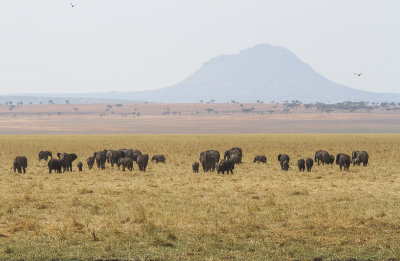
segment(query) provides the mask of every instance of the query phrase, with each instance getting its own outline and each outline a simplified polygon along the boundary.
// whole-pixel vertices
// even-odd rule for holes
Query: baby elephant
[[[79,172],[81,172],[83,167],[83,163],[82,162],[78,162],[77,165]]]
[[[226,171],[228,175],[230,171],[231,174],[233,174],[234,164],[232,161],[228,160],[221,160],[217,166],[217,173],[219,174],[221,171],[223,175],[224,173],[225,175],[225,171]]]
[[[14,174],[18,169],[18,173],[22,173],[21,168],[23,171],[23,173],[26,173],[27,163],[27,158],[24,156],[18,156],[14,159],[13,164]]]
[[[266,156],[262,155],[258,155],[260,156],[256,156],[254,159],[254,163],[258,162],[258,163],[262,162],[260,163],[267,163],[267,159]]]
[[[199,171],[199,161],[198,163],[197,161],[192,164],[193,173],[198,173]]]
[[[158,163],[160,162],[165,163],[166,159],[164,155],[155,155],[153,156],[151,161],[153,162],[154,160],[157,164]]]
[[[307,158],[306,163],[307,171],[310,172],[313,166],[313,162],[314,162],[312,158]]]
[[[306,163],[304,159],[299,159],[298,161],[298,165],[297,163],[300,172],[303,171],[303,172],[305,171]]]

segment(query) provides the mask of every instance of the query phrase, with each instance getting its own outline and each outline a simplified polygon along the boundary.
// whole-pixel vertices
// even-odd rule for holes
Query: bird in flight
[[[71,2],[71,7],[75,7],[76,6],[72,3]]]
[[[353,73],[359,77],[362,75],[362,71],[361,73]]]

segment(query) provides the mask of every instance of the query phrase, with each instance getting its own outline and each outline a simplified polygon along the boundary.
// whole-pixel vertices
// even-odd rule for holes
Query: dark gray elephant
[[[208,151],[210,154],[218,164],[219,160],[220,162],[220,152],[216,150],[208,150]]]
[[[151,160],[152,162],[155,161],[157,163],[161,162],[165,164],[166,159],[164,155],[154,155]]]
[[[112,169],[114,165],[115,164],[117,163],[119,159],[123,158],[123,153],[119,150],[114,150],[116,151],[111,151],[111,154],[109,158],[109,161],[111,164]]]
[[[78,162],[77,165],[78,171],[81,172],[83,168],[83,163],[82,162]]]
[[[221,171],[224,175],[226,171],[228,175],[230,171],[231,174],[233,174],[234,167],[234,163],[229,160],[224,160],[226,159],[222,160],[221,161],[221,162],[216,166],[218,175]]]
[[[336,164],[340,166],[340,170],[342,170],[342,167],[345,170],[349,170],[350,162],[351,164],[351,159],[349,155],[342,153],[338,153],[336,157]]]
[[[354,162],[355,160],[356,159],[360,159],[357,161],[359,161],[358,165],[360,165],[362,162],[364,167],[368,165],[369,156],[367,152],[365,151],[353,151],[352,153],[352,157],[351,159],[353,163],[353,167],[356,163]]]
[[[141,171],[145,172],[146,170],[149,158],[148,154],[143,154],[137,157],[137,163],[140,171]]]
[[[47,162],[49,157],[52,158],[52,152],[50,151],[40,151],[39,154],[39,161],[43,159],[44,160]]]
[[[51,174],[53,170],[57,173],[61,173],[62,172],[63,162],[59,159],[53,159],[55,158],[48,160],[48,164],[49,174]]]
[[[333,155],[329,155],[329,164],[331,165],[335,163],[335,156]]]
[[[313,160],[312,158],[307,158],[306,161],[306,167],[308,172],[310,172],[313,166],[314,161]]]
[[[126,153],[125,157],[127,157],[131,158],[136,162],[137,162],[137,158],[141,155],[142,155],[141,151],[139,150],[134,150],[130,149],[126,151]]]
[[[240,160],[239,164],[242,163],[242,158],[243,156],[242,149],[238,147],[235,147],[230,149],[226,151],[225,151],[224,155],[224,159],[228,160],[229,159],[230,159],[232,154],[238,154],[240,158]]]
[[[88,157],[86,163],[87,161],[88,169],[90,170],[92,169],[95,162],[95,157]]]
[[[198,173],[199,171],[199,162],[193,162],[192,165],[193,173]]]
[[[214,171],[216,166],[216,161],[215,154],[214,154],[209,151],[205,151],[200,153],[200,157],[199,160],[203,168],[203,171],[206,172],[210,171]]]
[[[279,154],[278,157],[278,161],[280,161],[281,169],[284,170],[284,166],[283,165],[284,161],[288,161],[287,162],[288,165],[290,161],[290,157],[286,154]]]
[[[299,169],[300,173],[301,171],[304,172],[306,167],[306,163],[304,159],[299,159],[297,165]]]
[[[282,170],[287,171],[289,170],[289,161],[287,160],[283,160],[281,166],[282,164]]]
[[[18,173],[22,173],[23,170],[23,173],[26,173],[26,169],[28,165],[27,164],[27,158],[24,156],[18,156],[14,159],[13,164],[14,174],[18,169]]]
[[[315,163],[316,161],[318,165],[320,165],[320,161],[323,165],[325,164],[329,164],[329,156],[330,156],[328,152],[323,150],[318,150],[317,152],[316,150],[315,157]]]
[[[105,169],[106,158],[107,150],[102,150],[104,151],[95,152],[93,156],[95,157],[96,163],[98,168],[101,169]]]
[[[58,155],[62,163],[63,171],[63,172],[67,171],[71,171],[72,173],[72,162],[77,159],[77,155],[73,153],[60,153],[62,154]]]
[[[132,158],[126,157],[124,158],[120,158],[117,163],[118,168],[120,168],[121,165],[122,167],[122,171],[125,171],[126,168],[131,171],[133,171],[133,162],[134,162]]]
[[[109,163],[110,163],[110,158],[113,151],[114,150],[107,150],[106,155],[106,162]]]
[[[234,164],[239,164],[241,163],[241,159],[242,159],[240,155],[238,154],[240,153],[233,153],[232,155],[231,153],[229,160]]]
[[[254,158],[254,163],[258,162],[258,163],[262,162],[260,163],[267,163],[267,159],[266,156],[262,155],[259,155]]]

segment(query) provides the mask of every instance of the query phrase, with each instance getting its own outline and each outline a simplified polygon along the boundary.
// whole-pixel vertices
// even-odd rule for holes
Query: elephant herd
[[[126,149],[121,149],[117,150],[106,150],[94,152],[92,156],[87,158],[86,162],[89,170],[96,164],[99,169],[105,169],[106,162],[111,164],[112,169],[116,165],[119,169],[133,171],[134,162],[136,162],[140,171],[145,172],[148,164],[149,158],[148,154],[142,154],[140,150]],[[204,172],[212,172],[232,174],[236,164],[241,164],[243,155],[241,147],[234,147],[225,151],[222,159],[219,151],[215,150],[208,150],[200,153],[199,162],[192,163],[192,169],[194,173],[198,173],[201,164]],[[348,170],[351,164],[360,166],[362,163],[364,167],[368,165],[369,156],[366,151],[353,151],[351,157],[344,153],[339,153],[335,156],[323,150],[316,151],[314,159],[310,158],[298,160],[297,165],[300,172],[306,171],[310,172],[315,162],[319,165],[332,164],[336,163],[341,169]],[[53,158],[52,151],[39,151],[39,161],[42,160],[48,161],[48,169],[51,174],[53,170],[57,173],[68,171],[72,171],[73,162],[79,157],[73,153],[57,153],[57,158]],[[27,158],[24,156],[17,156],[13,162],[13,166],[14,172],[22,173],[26,173],[27,163]],[[286,154],[279,154],[278,159],[282,170],[288,171],[290,167],[290,157]],[[166,163],[166,159],[164,155],[154,155],[150,161],[160,163]],[[264,155],[257,155],[254,159],[254,163],[267,163],[267,157]],[[77,166],[79,171],[83,171],[83,163],[78,161]]]
[[[215,171],[215,170],[219,173],[225,174],[225,172],[233,174],[235,164],[242,164],[242,149],[238,147],[235,147],[225,151],[224,155],[224,159],[220,161],[220,153],[216,150],[208,150],[200,153],[199,163],[197,161],[192,164],[192,169],[194,173],[199,173],[200,163],[204,172]],[[344,153],[338,153],[336,157],[323,150],[316,151],[314,159],[310,158],[305,159],[299,159],[297,163],[300,172],[304,172],[306,169],[309,173],[311,171],[315,161],[318,165],[323,164],[334,164],[336,159],[336,164],[339,165],[340,169],[349,170],[350,164],[353,163],[353,166],[362,164],[367,167],[369,156],[366,151],[353,151],[352,157]],[[283,171],[288,171],[290,167],[290,157],[286,154],[278,154],[278,160]],[[267,157],[264,155],[257,155],[254,159],[254,163],[267,163]]]
[[[110,163],[112,167],[116,166],[123,171],[127,170],[133,171],[133,162],[137,163],[139,170],[145,172],[148,164],[149,158],[148,154],[142,154],[140,150],[126,149],[121,149],[119,150],[106,150],[95,152],[94,151],[93,156],[87,158],[86,162],[89,170],[96,164],[99,169],[105,169],[106,163]],[[51,151],[39,151],[39,161],[44,160],[47,162],[49,173],[55,172],[60,173],[67,171],[72,171],[73,162],[79,157],[74,153],[57,153],[57,158],[53,158],[53,155]],[[27,163],[27,158],[24,156],[17,156],[14,160],[13,164],[14,172],[18,171],[18,173],[26,173]],[[163,155],[154,155],[151,160],[153,162],[160,163],[166,163],[166,157]],[[77,166],[79,171],[83,171],[83,163],[78,161]]]

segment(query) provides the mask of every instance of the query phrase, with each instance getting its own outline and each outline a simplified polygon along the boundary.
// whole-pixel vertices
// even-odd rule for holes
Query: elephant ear
[[[281,156],[283,155],[279,154],[278,157],[278,161],[281,161]]]

